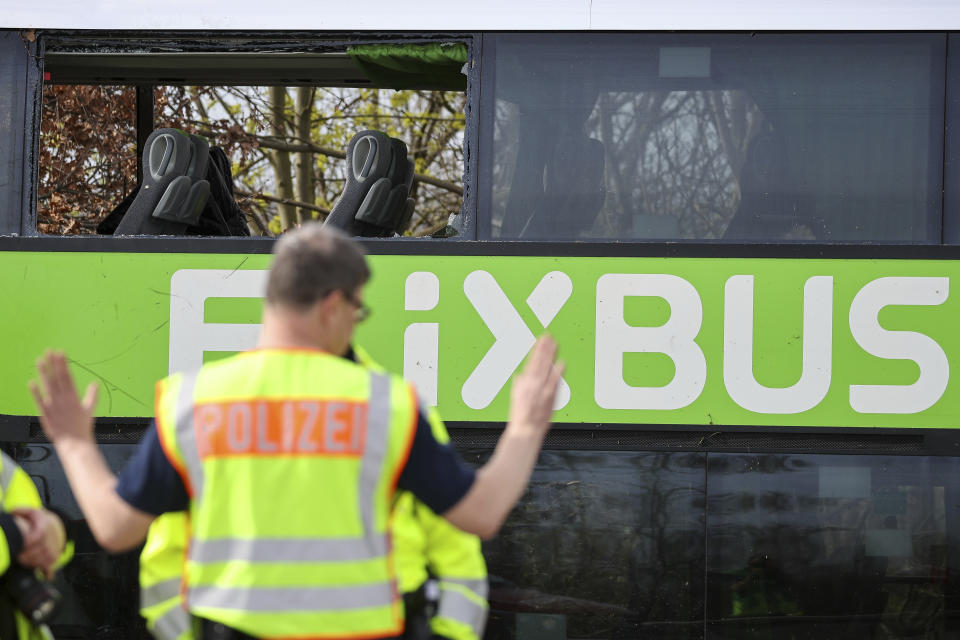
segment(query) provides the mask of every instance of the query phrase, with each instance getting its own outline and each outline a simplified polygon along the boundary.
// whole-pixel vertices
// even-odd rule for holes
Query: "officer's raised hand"
[[[536,342],[523,372],[516,377],[512,385],[509,424],[531,429],[542,436],[549,430],[558,386],[564,370],[564,364],[556,361],[557,343],[551,336],[543,336]]]
[[[30,387],[39,408],[41,426],[55,448],[77,501],[87,519],[87,523],[100,545],[114,551],[126,550],[142,542],[154,516],[131,507],[115,491],[116,479],[97,447],[94,437],[94,412],[97,394],[97,384],[90,383],[82,400],[78,395],[74,381],[69,371],[66,358],[62,352],[51,351],[44,354],[37,362],[39,382],[31,382]]]
[[[556,362],[557,344],[550,336],[544,336],[537,341],[522,373],[515,378],[511,393],[511,406],[507,425],[490,460],[477,472],[475,481],[465,496],[443,515],[451,523],[461,529],[487,538],[495,535],[524,490],[540,450],[544,437],[549,430],[557,388],[564,369],[563,364]]]
[[[45,433],[52,443],[57,444],[67,440],[93,441],[93,418],[97,395],[97,386],[95,382],[89,385],[82,400],[78,396],[73,378],[69,371],[65,354],[57,351],[48,351],[36,362],[40,379],[39,383],[31,381],[30,388],[40,410],[40,423]]]

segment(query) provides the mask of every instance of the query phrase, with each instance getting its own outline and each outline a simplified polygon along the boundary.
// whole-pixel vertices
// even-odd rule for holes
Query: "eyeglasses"
[[[355,307],[355,315],[354,320],[356,323],[360,323],[369,318],[372,313],[371,309],[361,301],[357,300],[352,293],[342,289],[342,292],[346,301]]]

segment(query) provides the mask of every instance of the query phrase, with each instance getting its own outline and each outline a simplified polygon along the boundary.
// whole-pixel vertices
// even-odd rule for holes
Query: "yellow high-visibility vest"
[[[401,593],[416,591],[431,574],[436,578],[439,589],[437,612],[430,621],[431,630],[437,635],[454,640],[478,640],[483,634],[488,612],[488,591],[487,572],[479,538],[456,528],[408,492],[401,492],[395,504],[393,524],[394,548]],[[449,442],[449,435],[435,411],[431,409],[426,413],[434,436],[440,444]]]
[[[148,629],[157,640],[193,640],[190,615],[183,606],[183,600],[180,593],[182,574],[188,539],[188,522],[186,512],[174,512],[161,515],[151,524],[146,541],[140,556],[140,570],[139,574],[141,615],[145,618]]]
[[[400,589],[402,593],[416,591],[431,574],[437,581],[439,592],[436,615],[429,621],[434,634],[453,640],[478,640],[483,634],[488,611],[487,597],[488,593],[487,574],[479,537],[461,531],[433,512],[409,492],[402,492],[397,500],[394,517],[394,545]]]
[[[190,500],[191,537],[186,567],[187,607],[194,614],[260,638],[370,638],[399,635],[403,629],[402,605],[396,587],[387,523],[396,483],[410,449],[417,421],[417,402],[411,387],[398,378],[371,371],[342,358],[312,350],[257,350],[206,365],[198,372],[174,375],[158,383],[156,421],[161,443],[170,462],[182,475]]]
[[[42,502],[35,485],[26,472],[11,458],[6,454],[0,451],[0,495],[3,510],[8,512],[18,508],[42,508]],[[14,613],[16,618],[17,640],[45,640],[52,637],[46,627],[37,628],[17,609]],[[13,560],[10,555],[9,546],[1,530],[0,532],[0,575],[4,574],[9,568]],[[73,556],[73,541],[68,541],[64,550],[56,564],[57,569],[66,564]]]

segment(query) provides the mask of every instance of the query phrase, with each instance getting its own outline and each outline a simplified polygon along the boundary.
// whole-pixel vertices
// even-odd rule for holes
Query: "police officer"
[[[67,540],[65,526],[57,514],[43,509],[39,494],[32,480],[7,454],[0,452],[0,497],[2,504],[0,511],[0,573],[5,595],[0,598],[0,639],[15,638],[19,640],[38,640],[51,637],[46,627],[34,625],[14,603],[13,594],[9,594],[11,587],[9,573],[12,568],[17,566],[28,569],[40,569],[49,578],[72,557],[73,544]]]
[[[408,492],[399,492],[393,511],[393,542],[399,591],[403,595],[406,615],[404,638],[408,640],[427,638],[432,634],[452,640],[477,640],[482,636],[487,614],[487,575],[479,538],[456,529]],[[140,590],[141,612],[152,635],[158,640],[192,640],[191,623],[180,594],[181,575],[187,549],[188,525],[185,512],[161,514],[152,524],[140,556]],[[363,348],[355,345],[347,357],[373,370],[384,371]],[[426,413],[433,433],[439,443],[449,442],[449,434],[433,410]]]
[[[406,618],[404,640],[420,640],[433,635],[451,640],[478,640],[483,635],[488,609],[486,598],[488,591],[486,567],[478,537],[456,529],[408,492],[400,492],[393,511],[393,545],[396,561],[398,587],[404,599]],[[191,620],[183,605],[180,588],[188,540],[186,512],[161,514],[151,525],[140,558],[140,589],[141,615],[145,618],[148,629],[157,640],[192,640]],[[438,441],[445,441],[434,426]]]
[[[191,535],[186,575],[187,607],[199,621],[201,637],[235,637],[320,636],[390,638],[402,633],[403,617],[393,578],[387,524],[394,488],[408,490],[458,528],[483,536],[494,535],[524,489],[549,426],[556,389],[564,368],[555,361],[556,345],[551,338],[539,339],[523,372],[514,380],[509,421],[489,463],[475,472],[462,463],[450,447],[437,443],[410,387],[398,378],[376,373],[344,359],[356,323],[364,318],[363,287],[370,275],[359,247],[340,235],[310,223],[278,240],[268,280],[260,348],[159,382],[154,427],[148,430],[133,459],[118,477],[113,477],[92,437],[96,385],[79,399],[63,353],[47,353],[39,365],[40,383],[31,384],[46,434],[54,445],[95,538],[107,550],[122,551],[140,544],[157,514],[188,509]]]

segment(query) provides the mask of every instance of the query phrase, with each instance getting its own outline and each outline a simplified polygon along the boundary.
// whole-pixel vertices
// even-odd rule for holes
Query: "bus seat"
[[[396,210],[396,219],[394,231],[401,236],[407,229],[411,221],[415,206],[415,201],[410,196],[413,185],[415,170],[415,164],[412,158],[407,155],[408,150],[404,142],[395,138],[391,138],[394,145],[394,152],[398,162],[396,170],[391,178],[394,185],[392,193],[396,194],[391,204]]]
[[[382,237],[402,233],[412,216],[413,202],[409,196],[412,185],[414,169],[413,161],[408,157],[405,143],[374,130],[365,130],[356,134],[351,140],[346,151],[347,169],[347,179],[343,190],[324,224],[338,228],[352,236]]]
[[[143,155],[143,183],[116,228],[114,235],[182,235],[188,226],[196,224],[209,196],[210,186],[206,179],[209,159],[209,146],[204,138],[175,129],[163,128],[154,131],[147,140]]]
[[[230,160],[220,147],[209,147],[206,174],[206,179],[210,188],[209,195],[196,223],[188,225],[183,231],[169,230],[164,233],[181,233],[188,236],[249,236],[250,232],[245,215],[235,200]],[[105,235],[115,234],[119,226],[135,200],[139,196],[140,184],[97,225],[97,233]],[[146,234],[150,231],[133,231],[126,234]]]
[[[605,201],[605,187],[604,182],[605,160],[604,146],[601,141],[579,134],[560,138],[549,157],[543,171],[543,195],[538,198],[533,212],[520,233],[520,238],[531,239],[575,238],[591,227]]]
[[[210,185],[210,195],[196,225],[187,228],[186,235],[214,236],[249,236],[250,232],[245,215],[235,200],[230,160],[221,147],[210,147],[207,179]]]

